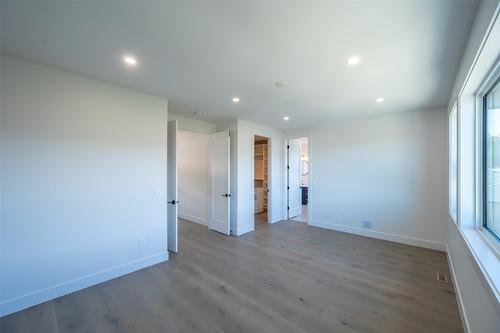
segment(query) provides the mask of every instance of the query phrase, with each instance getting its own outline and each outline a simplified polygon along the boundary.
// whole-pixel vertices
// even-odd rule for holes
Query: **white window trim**
[[[490,288],[493,296],[497,302],[496,306],[500,309],[500,252],[496,244],[491,241],[497,242],[483,227],[482,212],[482,183],[482,123],[481,119],[482,115],[482,96],[487,86],[491,83],[490,79],[499,74],[500,62],[498,56],[500,49],[498,42],[500,35],[500,5],[498,3],[469,70],[459,91],[455,97],[457,102],[458,123],[458,214],[456,226],[465,243],[477,269],[481,271],[483,280]]]
[[[500,242],[487,230],[483,227],[484,221],[483,189],[484,165],[483,156],[485,147],[483,145],[484,127],[483,129],[484,119],[483,98],[486,93],[491,87],[500,77],[500,61],[498,61],[488,75],[484,80],[475,96],[475,114],[476,124],[475,128],[476,166],[475,193],[476,191],[476,215],[475,226],[477,231],[480,235],[485,243],[492,249],[497,258],[500,258]],[[500,271],[500,267],[496,269]],[[498,288],[500,290],[500,284]]]
[[[458,211],[457,226],[475,262],[500,306],[500,244],[483,226],[483,178],[483,104],[483,96],[500,73],[500,60],[484,80],[474,95],[460,95],[458,99],[458,134]],[[471,164],[467,165],[471,161],[467,159],[471,152],[471,146],[465,143],[473,139],[473,179],[462,178],[471,176],[471,173],[465,173],[466,164],[470,170]],[[465,120],[471,120],[470,116],[474,118],[472,122]]]
[[[456,168],[457,166],[456,175],[457,178],[456,183],[455,195],[456,209],[454,213],[451,206],[451,198],[452,194],[451,187],[451,168],[452,164],[451,161],[452,154],[451,149],[449,149],[448,160],[449,177],[448,188],[448,209],[449,215],[452,221],[458,226],[459,202],[459,183],[458,185],[459,179],[459,137],[458,114],[458,109],[456,101],[454,105],[448,115],[448,147],[451,148],[452,146],[452,140],[451,131],[453,126],[455,126],[456,138],[457,142],[456,143]],[[454,112],[455,113],[456,121],[454,125],[452,116]]]

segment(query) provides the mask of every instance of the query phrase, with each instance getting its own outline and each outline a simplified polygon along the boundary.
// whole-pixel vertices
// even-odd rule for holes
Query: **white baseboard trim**
[[[118,277],[167,260],[169,256],[167,251],[133,261],[107,269],[52,286],[1,302],[0,305],[0,317],[16,312],[71,293]]]
[[[408,245],[416,246],[446,252],[446,244],[438,242],[420,239],[401,235],[393,234],[386,233],[369,229],[365,229],[351,226],[341,225],[333,223],[315,220],[309,222],[310,226],[320,227],[321,228],[339,231],[358,235],[380,239],[390,241],[396,242]]]
[[[192,215],[184,213],[179,212],[179,218],[181,218],[192,222],[206,226],[208,226],[208,219],[199,217]]]
[[[238,228],[236,228],[236,232],[235,234],[236,236],[240,236],[249,232],[254,231],[254,227],[253,225],[249,225],[244,227]]]
[[[267,223],[273,224],[281,221],[286,220],[286,218],[276,217],[272,217],[270,221],[270,222]]]
[[[448,264],[450,271],[454,289],[455,291],[457,301],[460,314],[464,328],[465,333],[471,333],[470,325],[469,324],[467,317],[463,300],[461,295],[460,288],[457,281],[452,261],[450,252],[448,247],[446,244],[446,253]]]

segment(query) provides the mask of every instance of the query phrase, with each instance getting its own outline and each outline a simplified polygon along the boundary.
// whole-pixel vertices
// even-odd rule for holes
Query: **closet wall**
[[[210,134],[215,132],[215,124],[197,119],[193,119],[173,114],[168,115],[169,120],[177,120],[179,129],[177,141],[178,181],[179,217],[194,222],[204,225],[208,225],[210,210],[209,206],[210,202],[210,180],[209,176],[210,160]]]
[[[181,130],[178,134],[178,154],[177,158],[178,162],[178,185],[179,211],[179,217],[194,222],[204,225],[208,225],[209,216],[210,182],[209,176],[210,156],[210,135],[208,134]]]

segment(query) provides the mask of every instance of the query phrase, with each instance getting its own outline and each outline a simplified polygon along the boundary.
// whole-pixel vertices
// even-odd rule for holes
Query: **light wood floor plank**
[[[0,319],[0,332],[261,332],[384,332],[463,332],[461,321],[452,284],[435,281],[439,270],[450,276],[445,254],[441,252],[312,227],[300,222],[284,221],[274,224],[258,223],[255,231],[240,237],[228,237],[209,230],[204,226],[180,220],[180,253],[171,255],[170,261],[153,266],[25,310]]]

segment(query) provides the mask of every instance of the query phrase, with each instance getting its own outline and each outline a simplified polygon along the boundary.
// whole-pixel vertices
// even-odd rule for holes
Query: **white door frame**
[[[267,162],[268,172],[268,182],[267,186],[269,191],[267,197],[267,205],[268,209],[267,214],[267,223],[272,223],[272,197],[273,193],[272,188],[273,181],[272,172],[272,138],[265,134],[257,133],[254,131],[252,131],[252,159],[251,168],[252,184],[254,184],[254,178],[255,172],[254,174],[255,154],[255,135],[267,138],[268,142],[268,158]],[[255,212],[255,203],[252,199],[252,212]],[[255,229],[255,213],[254,214],[253,225]],[[252,190],[254,191],[254,186],[252,186]],[[253,192],[252,198],[254,194]]]
[[[313,169],[312,156],[312,143],[311,137],[308,133],[303,135],[299,135],[287,136],[284,143],[284,175],[285,183],[284,187],[285,193],[284,207],[285,215],[286,220],[288,220],[288,195],[289,195],[287,187],[288,185],[288,168],[287,170],[288,162],[288,145],[290,140],[298,139],[303,138],[307,138],[308,146],[308,171],[309,169],[308,178],[308,191],[307,224],[311,224],[312,219],[313,201],[313,190],[312,173]]]

